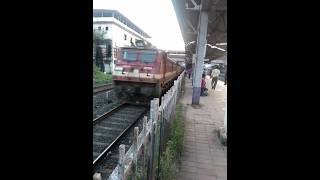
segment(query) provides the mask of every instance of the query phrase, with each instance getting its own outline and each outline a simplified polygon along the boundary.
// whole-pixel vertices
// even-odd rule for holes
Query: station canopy
[[[227,51],[227,0],[172,0],[173,5],[176,13],[179,24],[184,41],[186,45],[191,46],[192,53],[195,53],[195,50],[198,32],[197,27],[198,27],[200,11],[204,11],[208,12],[207,44],[206,53],[205,59],[218,59],[225,55]],[[219,48],[224,50],[226,51],[219,50]]]

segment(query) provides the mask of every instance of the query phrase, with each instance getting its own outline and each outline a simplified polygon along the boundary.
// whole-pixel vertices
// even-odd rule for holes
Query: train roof
[[[132,47],[120,47],[123,49],[130,49],[143,50],[150,50],[163,51],[163,52],[165,51],[160,49],[154,48],[146,48]]]

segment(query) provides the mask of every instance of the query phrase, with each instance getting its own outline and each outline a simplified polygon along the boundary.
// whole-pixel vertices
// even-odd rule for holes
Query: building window
[[[112,54],[111,53],[112,50],[111,45],[108,45],[107,52],[107,57],[109,57],[110,58]]]
[[[127,36],[128,35],[124,34],[124,40],[127,40]]]
[[[105,30],[108,31],[108,26],[106,26]]]
[[[112,17],[112,13],[108,12],[103,12],[102,15],[102,17]]]
[[[101,26],[100,27],[99,25],[98,30],[101,30]]]
[[[96,11],[93,12],[93,17],[100,17],[100,12]]]

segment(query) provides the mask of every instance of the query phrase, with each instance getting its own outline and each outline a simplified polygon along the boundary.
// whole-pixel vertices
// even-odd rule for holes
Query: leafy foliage
[[[112,75],[110,74],[105,74],[99,70],[99,69],[94,63],[93,66],[93,80],[96,85],[108,83],[112,81]]]
[[[176,160],[179,158],[182,151],[183,145],[184,130],[182,122],[181,108],[181,104],[178,104],[176,108],[176,112],[175,117],[172,123],[171,132],[169,140],[167,143],[166,149],[162,156],[161,155],[160,164],[160,178],[165,180],[170,179],[176,179],[175,168],[176,170]]]

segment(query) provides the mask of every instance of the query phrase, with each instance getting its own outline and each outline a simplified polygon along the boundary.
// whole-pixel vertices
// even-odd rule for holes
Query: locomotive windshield
[[[146,62],[151,63],[149,62],[154,62],[155,60],[156,51],[144,50],[146,51],[141,51],[140,54],[140,58],[139,58],[142,62]]]
[[[140,60],[141,62],[150,63],[154,62],[155,61],[156,51],[154,50],[137,50],[127,49],[123,49],[122,52],[122,56],[123,60],[132,61]]]
[[[137,51],[129,50],[123,50],[122,52],[122,56],[124,60],[133,61],[137,60]]]

